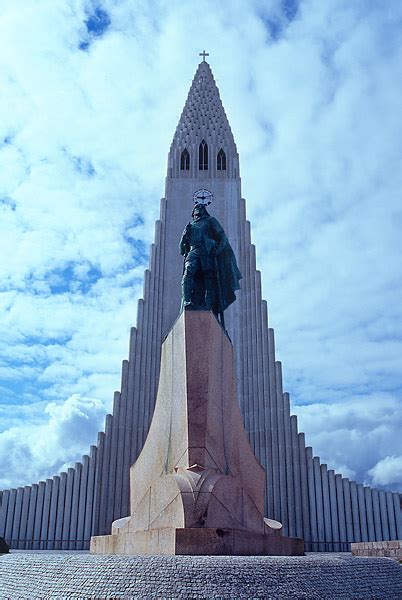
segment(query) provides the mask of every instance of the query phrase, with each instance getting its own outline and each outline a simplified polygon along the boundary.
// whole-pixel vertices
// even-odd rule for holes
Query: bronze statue
[[[217,219],[210,216],[204,204],[196,204],[192,212],[193,221],[186,226],[180,241],[180,252],[184,257],[184,269],[182,281],[182,307],[186,309],[203,310],[212,310],[215,315],[220,315],[221,324],[224,328],[223,312],[236,299],[235,290],[239,289],[239,281],[242,277],[237,265],[235,256],[224,231]]]

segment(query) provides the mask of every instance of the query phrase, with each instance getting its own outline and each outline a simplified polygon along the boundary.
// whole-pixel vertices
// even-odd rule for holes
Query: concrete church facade
[[[151,248],[149,269],[145,270],[144,297],[138,301],[137,324],[131,331],[129,357],[122,364],[121,388],[114,396],[113,413],[106,416],[105,431],[99,433],[97,442],[84,457],[66,472],[36,484],[0,492],[0,535],[15,549],[87,549],[91,535],[109,534],[112,521],[129,514],[129,469],[141,451],[151,422],[158,384],[161,343],[179,315],[182,259],[178,251],[178,241],[191,213],[194,192],[204,189],[212,193],[214,198],[209,210],[224,227],[237,258],[243,277],[236,301],[225,314],[226,326],[235,349],[236,359],[238,400],[250,442],[256,456],[267,471],[266,492],[266,515],[282,522],[285,535],[304,538],[307,550],[320,551],[347,550],[349,542],[401,539],[399,494],[371,488],[348,479],[328,468],[305,442],[305,434],[298,431],[297,417],[290,414],[289,394],[283,392],[281,364],[275,357],[274,331],[268,326],[267,305],[261,294],[261,275],[256,269],[255,248],[251,243],[250,224],[246,218],[245,201],[242,197],[237,148],[210,68],[204,57],[198,67],[169,152],[165,196],[161,201],[161,212],[155,228],[155,241]]]

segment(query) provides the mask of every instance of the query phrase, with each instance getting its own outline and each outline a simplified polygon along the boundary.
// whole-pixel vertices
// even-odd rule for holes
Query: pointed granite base
[[[158,395],[152,422],[144,448],[130,471],[131,516],[114,522],[111,535],[92,537],[90,551],[97,554],[259,555],[303,555],[303,543],[301,539],[283,537],[280,530],[281,524],[264,519],[265,471],[254,456],[246,435],[236,397],[233,349],[229,339],[212,313],[204,311],[184,311],[163,343]]]

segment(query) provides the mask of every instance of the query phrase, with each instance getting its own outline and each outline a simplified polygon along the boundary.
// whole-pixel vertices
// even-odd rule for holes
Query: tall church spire
[[[168,168],[168,177],[178,177],[209,178],[214,177],[235,178],[239,177],[239,163],[236,145],[210,66],[204,59],[197,68],[191,87],[174,136],[169,155]]]

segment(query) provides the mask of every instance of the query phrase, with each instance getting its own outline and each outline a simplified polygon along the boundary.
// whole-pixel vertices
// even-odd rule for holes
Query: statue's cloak
[[[216,257],[217,267],[219,280],[220,294],[219,302],[220,306],[218,312],[222,312],[227,309],[230,304],[236,300],[235,291],[241,288],[239,282],[242,276],[238,267],[234,253],[228,241],[222,250]]]

